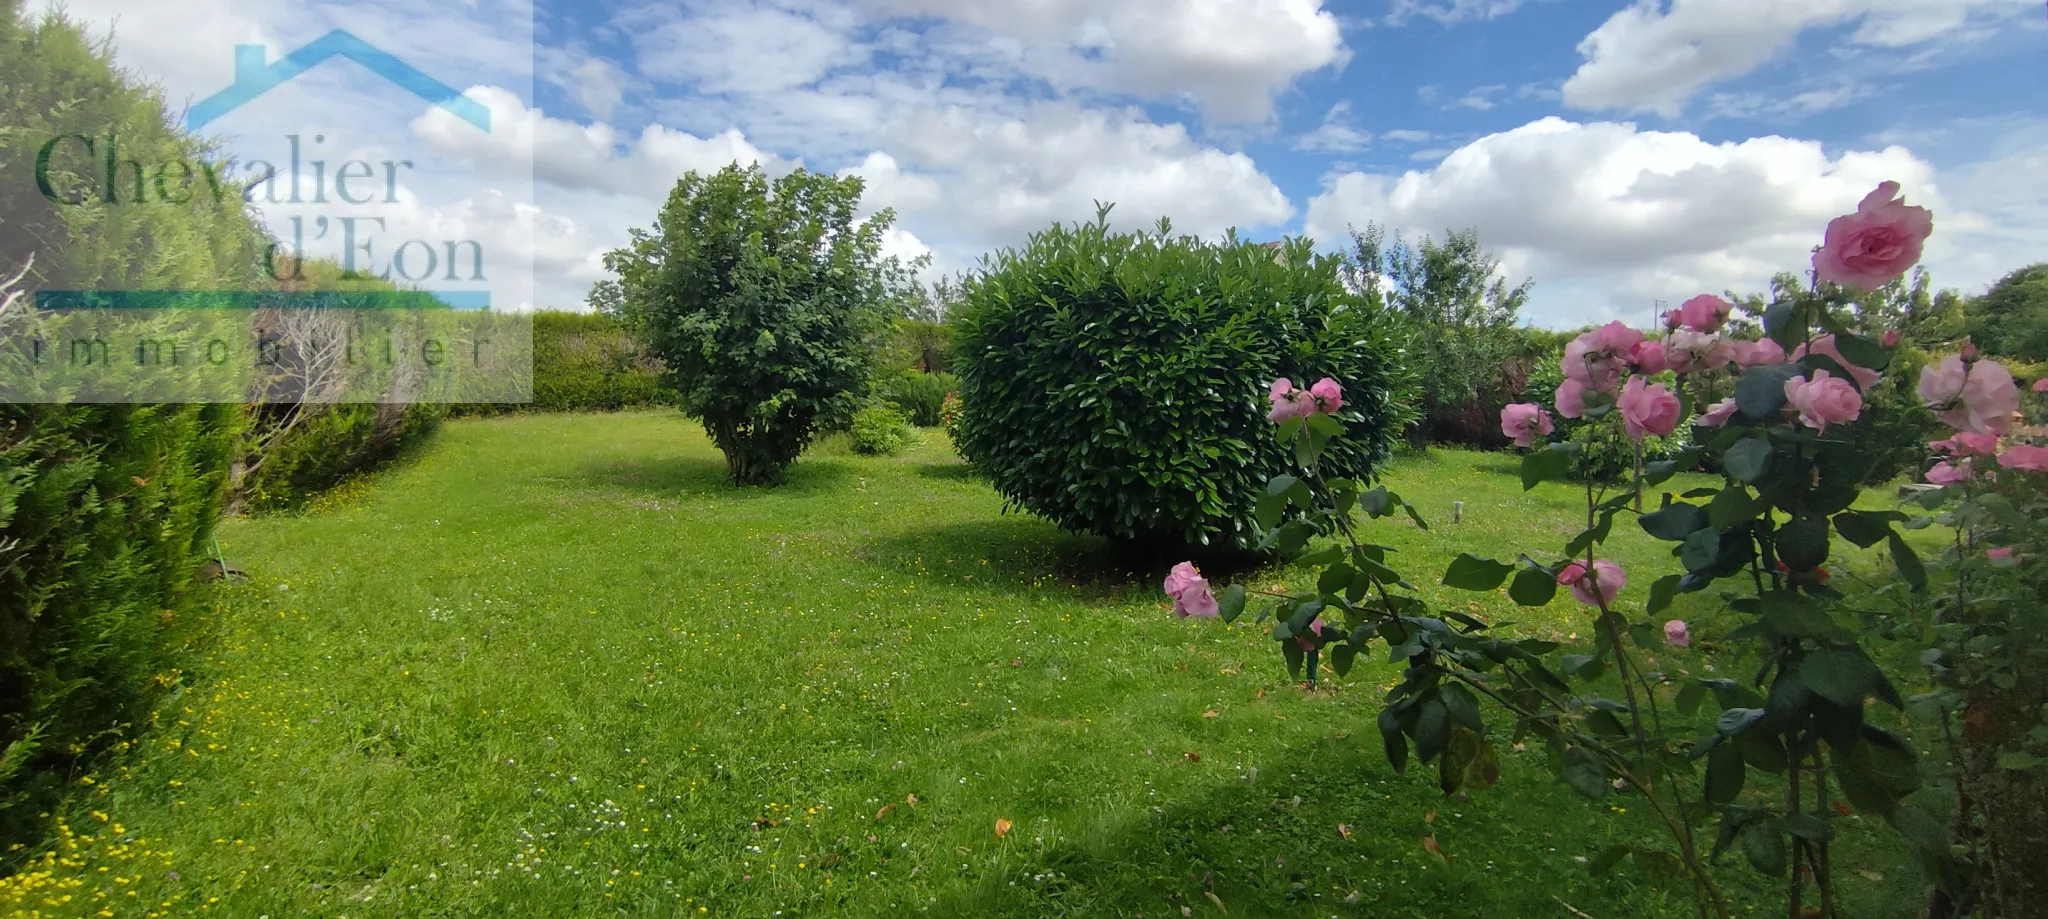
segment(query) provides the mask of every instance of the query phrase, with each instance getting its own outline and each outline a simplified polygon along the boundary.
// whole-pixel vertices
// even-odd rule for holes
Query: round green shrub
[[[880,388],[882,397],[897,406],[911,423],[921,427],[932,427],[941,424],[941,413],[946,397],[958,389],[958,378],[951,373],[908,370],[886,381]]]
[[[1333,475],[1372,479],[1411,415],[1403,395],[1409,388],[1390,318],[1375,294],[1354,292],[1341,281],[1339,259],[1317,255],[1307,240],[1292,241],[1281,251],[1232,238],[1218,244],[1159,234],[1115,234],[1099,219],[1093,224],[1058,226],[1034,235],[1023,249],[1000,251],[967,287],[955,353],[963,409],[955,429],[959,449],[1012,504],[1074,531],[1131,541],[1244,550],[1259,541],[1253,505],[1268,479],[1292,466],[1267,420],[1269,384],[1280,376],[1304,386],[1327,375],[1343,384],[1345,437],[1334,443],[1323,464]]]
[[[853,451],[864,455],[887,456],[900,452],[908,443],[912,435],[904,414],[893,404],[886,402],[875,402],[855,412],[852,419],[850,433],[850,444]]]

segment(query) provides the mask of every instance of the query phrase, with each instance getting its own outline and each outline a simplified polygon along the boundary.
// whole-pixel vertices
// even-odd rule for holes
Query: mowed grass
[[[1105,545],[1014,513],[954,459],[938,434],[899,459],[870,459],[817,449],[780,489],[736,491],[697,426],[671,412],[515,417],[451,423],[422,457],[341,491],[305,515],[232,521],[220,542],[251,580],[219,591],[211,645],[140,742],[80,785],[60,842],[0,902],[53,915],[406,916],[1251,916],[1500,917],[1585,913],[1605,919],[1694,916],[1686,890],[1627,868],[1595,878],[1575,859],[1658,835],[1628,795],[1588,803],[1550,778],[1539,743],[1514,753],[1498,730],[1505,775],[1499,787],[1446,799],[1426,767],[1398,777],[1384,762],[1372,717],[1397,673],[1379,660],[1309,694],[1290,680],[1263,626],[1175,621],[1158,590],[1159,571],[1122,571]],[[1579,637],[1589,618],[1566,599],[1538,611],[1433,586],[1435,573],[1460,550],[1500,556],[1557,546],[1583,525],[1581,496],[1563,485],[1522,492],[1511,457],[1441,451],[1399,462],[1388,482],[1426,512],[1434,530],[1386,521],[1370,524],[1431,599],[1514,620],[1517,633]],[[1856,817],[1839,826],[1849,916],[1910,915],[1918,882],[1879,824]],[[1624,602],[1640,604],[1669,551],[1621,520],[1609,552],[1632,570]],[[1783,886],[1736,864],[1721,873],[1743,903],[1764,903]],[[1711,670],[1710,651],[1692,650],[1657,662],[1678,673]]]

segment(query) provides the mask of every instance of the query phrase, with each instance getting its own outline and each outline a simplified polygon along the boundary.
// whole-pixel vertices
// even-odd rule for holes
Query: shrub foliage
[[[941,413],[947,396],[959,389],[958,377],[949,373],[926,373],[915,371],[906,371],[886,381],[880,388],[880,395],[899,409],[909,422],[921,427],[938,426],[941,422]]]
[[[1329,456],[1334,475],[1371,479],[1409,418],[1402,399],[1408,384],[1382,303],[1343,284],[1338,259],[1315,255],[1309,241],[1295,240],[1280,251],[1231,238],[1217,244],[1173,235],[1163,221],[1157,233],[1111,233],[1105,207],[1095,222],[1040,231],[1020,250],[1000,251],[970,286],[958,320],[961,415],[956,432],[960,449],[1011,503],[1071,530],[1125,540],[1246,549],[1259,541],[1252,511],[1257,490],[1286,463],[1283,449],[1270,435],[1264,391],[1276,376],[1307,383],[1332,375],[1347,385],[1342,417],[1357,433]]]
[[[178,655],[191,616],[192,580],[207,551],[244,420],[241,406],[212,404],[146,405],[0,404],[0,842],[34,838],[38,810],[76,757],[104,746],[145,713],[157,694],[178,683]],[[30,265],[21,289],[229,289],[258,284],[267,238],[234,196],[193,195],[183,203],[58,205],[38,192],[34,159],[46,139],[62,135],[119,136],[123,156],[143,162],[197,161],[211,153],[167,124],[163,99],[117,71],[105,50],[59,16],[23,19],[14,3],[0,3],[0,123],[7,126],[0,157],[0,280]],[[53,169],[52,184],[60,193],[91,187],[95,176]]]
[[[904,415],[893,403],[878,401],[856,412],[852,419],[850,431],[850,446],[854,452],[865,455],[887,456],[896,454],[907,446],[913,435]]]
[[[666,367],[686,412],[702,420],[708,435],[725,455],[733,483],[774,484],[823,427],[849,416],[865,393],[898,276],[880,252],[881,236],[894,220],[891,210],[857,222],[862,181],[799,170],[771,182],[761,168],[730,166],[709,176],[689,172],[676,185],[651,230],[634,230],[632,244],[607,254],[605,265],[619,277],[610,300]]]

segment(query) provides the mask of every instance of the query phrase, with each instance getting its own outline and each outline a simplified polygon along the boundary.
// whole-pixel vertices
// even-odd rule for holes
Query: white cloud
[[[1279,225],[1293,217],[1292,204],[1246,154],[1225,152],[1194,141],[1182,126],[1153,124],[1136,111],[1109,112],[1060,103],[1043,103],[1016,118],[990,117],[959,108],[925,109],[896,126],[894,150],[911,166],[921,168],[944,189],[937,201],[918,208],[902,207],[908,226],[930,227],[953,243],[945,254],[959,261],[999,244],[1015,244],[1030,232],[1055,222],[1092,219],[1095,201],[1114,202],[1120,224],[1147,225],[1164,215],[1189,234],[1216,235],[1229,226]]]
[[[1406,143],[1417,143],[1429,141],[1434,135],[1429,131],[1410,129],[1397,129],[1381,133],[1381,138],[1390,141]]]
[[[1332,154],[1358,152],[1368,148],[1373,137],[1369,132],[1361,131],[1350,124],[1350,102],[1340,101],[1328,110],[1321,125],[1316,130],[1297,136],[1292,145],[1293,149],[1303,152]]]
[[[936,16],[986,30],[1006,41],[1015,62],[1026,71],[1065,87],[1085,87],[1153,98],[1186,97],[1196,101],[1208,117],[1221,121],[1262,121],[1271,114],[1273,97],[1302,75],[1348,61],[1337,16],[1322,9],[1321,0],[1130,0],[1102,4],[1089,0],[1045,0],[1023,3],[1012,0],[875,0],[895,12]]]
[[[627,18],[638,55],[638,73],[649,79],[683,83],[696,92],[767,94],[815,84],[835,69],[863,64],[870,52],[847,35],[856,22],[849,10],[826,6],[800,12],[767,6],[725,4],[681,18],[644,10]]]
[[[2040,5],[2029,0],[1647,0],[1640,0],[1609,18],[1577,46],[1585,61],[1563,87],[1563,101],[1574,108],[1652,112],[1674,118],[1696,91],[1709,84],[1741,76],[1773,60],[1792,47],[1804,29],[1859,22],[1848,42],[1882,48],[1901,48],[1956,33],[1975,23],[2003,18]]]
[[[1526,0],[1394,0],[1392,8],[1384,20],[1385,25],[1399,27],[1417,18],[1428,18],[1442,25],[1449,25],[1478,20],[1489,20],[1508,15],[1521,7]]]
[[[1653,299],[1680,300],[1703,291],[1762,289],[1775,272],[1801,268],[1829,219],[1850,210],[1880,180],[1899,180],[1914,203],[1942,207],[1932,167],[1901,147],[1830,154],[1817,142],[1768,137],[1714,145],[1688,133],[1639,131],[1633,124],[1576,124],[1552,117],[1480,139],[1452,153],[1431,169],[1392,176],[1354,172],[1333,177],[1308,207],[1307,232],[1320,240],[1342,240],[1346,227],[1373,221],[1412,234],[1475,226],[1486,245],[1502,250],[1517,277],[1529,273],[1538,279],[1532,310],[1537,320],[1565,326],[1620,315],[1632,318]],[[1567,301],[1559,291],[1584,297]]]
[[[515,96],[499,87],[474,87],[465,94],[486,104],[492,114],[492,132],[484,134],[437,108],[426,113],[412,123],[413,133],[441,151],[463,156],[487,172],[519,174],[531,165],[533,180],[567,190],[632,195],[659,202],[684,172],[712,172],[731,163],[762,164],[772,172],[786,171],[792,165],[756,148],[737,128],[705,138],[652,123],[636,137],[626,136],[605,122],[585,124],[549,117],[540,109],[529,109]]]

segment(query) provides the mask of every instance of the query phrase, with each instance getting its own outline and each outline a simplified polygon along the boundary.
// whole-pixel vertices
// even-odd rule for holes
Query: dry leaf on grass
[[[1012,828],[1012,823],[1009,819],[998,818],[995,823],[995,833],[998,839],[1005,838]]]

